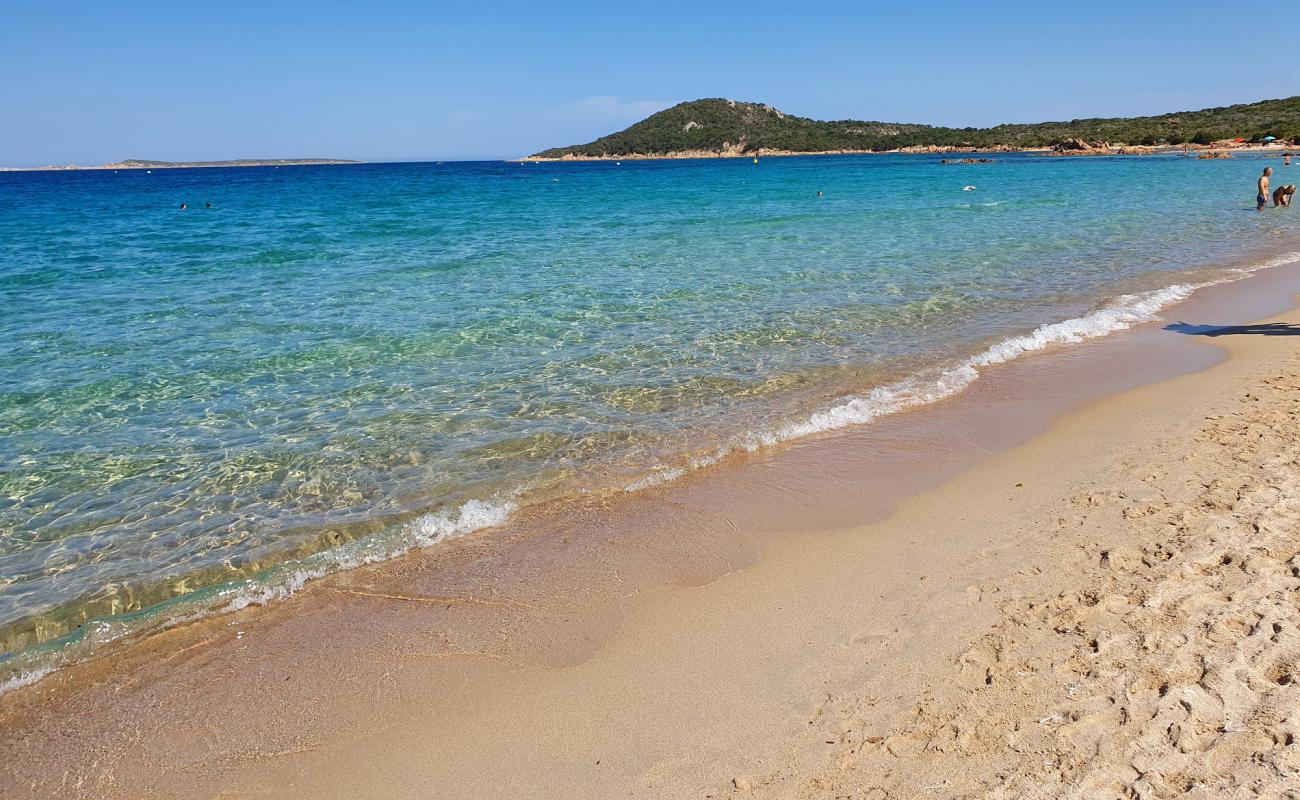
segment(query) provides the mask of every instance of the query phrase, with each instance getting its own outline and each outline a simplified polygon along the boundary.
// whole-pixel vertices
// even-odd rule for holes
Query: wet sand
[[[958,397],[867,426],[775,448],[637,495],[595,498],[583,508],[539,508],[508,525],[387,563],[322,579],[289,600],[156,633],[0,697],[0,793],[7,797],[639,797],[1182,796],[1277,795],[1300,766],[1293,743],[1300,641],[1295,522],[1300,511],[1298,339],[1264,328],[1220,337],[1189,336],[1152,326],[999,366]],[[1278,268],[1198,295],[1164,315],[1193,325],[1300,320],[1290,302],[1300,287],[1300,269]]]

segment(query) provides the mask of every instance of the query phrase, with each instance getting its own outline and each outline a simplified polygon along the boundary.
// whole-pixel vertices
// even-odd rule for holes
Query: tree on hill
[[[1231,138],[1257,140],[1269,134],[1286,141],[1300,136],[1300,96],[1203,110],[1132,118],[1096,118],[1026,124],[1007,124],[986,128],[952,128],[917,124],[851,120],[819,121],[783,113],[769,105],[714,98],[685,102],[659,112],[619,132],[608,135],[587,144],[544,150],[535,157],[558,158],[566,156],[607,157],[695,152],[711,154],[737,154],[761,151],[821,152],[839,150],[876,151],[915,147],[1027,148],[1052,146],[1072,139],[1119,144],[1204,143]]]

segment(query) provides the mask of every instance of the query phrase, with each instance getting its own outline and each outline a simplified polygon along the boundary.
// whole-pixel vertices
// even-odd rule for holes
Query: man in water
[[[1273,171],[1271,167],[1265,167],[1262,176],[1258,179],[1257,188],[1257,211],[1262,211],[1267,204],[1269,197],[1269,178]]]
[[[1296,185],[1283,185],[1274,191],[1272,197],[1274,207],[1289,207],[1292,197],[1296,190]]]

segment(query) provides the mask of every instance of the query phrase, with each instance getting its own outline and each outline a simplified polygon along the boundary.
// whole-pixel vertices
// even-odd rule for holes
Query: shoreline
[[[1205,369],[1218,357],[1197,341],[1145,328],[1032,359],[1010,362],[966,392],[912,413],[883,418],[870,426],[793,442],[632,498],[611,509],[598,502],[577,517],[541,514],[515,531],[510,551],[485,554],[487,536],[460,538],[444,547],[326,578],[281,603],[191,623],[146,637],[129,647],[58,671],[44,681],[0,696],[3,743],[31,780],[40,781],[37,760],[98,753],[104,760],[86,785],[121,792],[146,776],[113,745],[114,731],[131,724],[156,744],[155,767],[185,764],[189,790],[175,796],[200,796],[233,777],[210,769],[240,751],[248,779],[299,782],[314,753],[348,748],[336,732],[343,721],[377,731],[392,729],[386,713],[420,725],[464,723],[468,697],[497,708],[515,680],[557,687],[572,670],[590,669],[629,646],[630,629],[661,639],[673,628],[664,620],[645,622],[643,608],[683,601],[707,618],[721,608],[687,598],[776,569],[798,569],[809,537],[860,539],[871,526],[897,526],[898,507],[919,503],[1012,452],[1059,415],[1079,405],[1078,389],[1096,406],[1114,402],[1104,397],[1148,382]],[[1209,290],[1177,307],[1181,313],[1229,313],[1242,322],[1280,291],[1288,297],[1300,287],[1300,269],[1282,267]],[[559,549],[586,568],[546,580],[537,571],[541,554]],[[654,752],[623,750],[624,779],[655,757],[667,758],[665,739]],[[77,718],[78,734],[47,752],[55,719]],[[153,714],[138,704],[147,698],[183,699],[188,708]],[[462,759],[440,773],[444,781],[485,777]],[[270,702],[238,731],[229,715],[259,702]],[[916,541],[890,541],[888,548],[906,562]],[[806,587],[779,601],[817,607]],[[217,683],[229,690],[218,703],[196,689]],[[605,539],[574,535],[583,516]],[[504,563],[531,585],[510,581],[493,571]],[[195,718],[217,732],[215,741],[184,733],[200,730]],[[437,697],[416,714],[406,707],[412,697]],[[830,555],[831,563],[871,569],[870,563]],[[734,776],[733,789],[757,785],[747,772]],[[348,699],[362,696],[378,704],[362,713]],[[737,627],[761,640],[767,634],[745,622]],[[545,755],[534,744],[517,758]],[[305,686],[293,676],[315,676],[315,686]],[[694,764],[695,778],[714,770]],[[479,722],[502,723],[476,711]]]
[[[1203,145],[1114,145],[1104,148],[1058,152],[1049,147],[1024,148],[996,147],[923,146],[889,150],[849,150],[793,151],[760,149],[755,151],[723,150],[690,150],[654,154],[592,155],[566,154],[562,156],[548,157],[533,155],[507,160],[508,163],[555,163],[657,160],[685,160],[840,155],[871,155],[964,154],[969,155],[1032,154],[1056,157],[1073,157],[1139,155],[1156,155],[1188,151],[1203,152],[1256,152],[1268,154],[1298,151],[1296,145],[1235,143]]]
[[[937,368],[904,374],[895,380],[827,397],[800,416],[771,427],[758,427],[719,443],[715,449],[666,461],[620,479],[589,486],[586,491],[525,500],[518,493],[467,502],[463,506],[413,513],[387,526],[384,533],[363,537],[295,557],[274,560],[252,573],[213,583],[114,615],[67,618],[78,627],[11,653],[0,665],[0,696],[38,681],[57,670],[131,646],[133,642],[200,618],[220,617],[247,607],[280,603],[315,583],[350,571],[382,564],[431,548],[447,548],[456,538],[504,536],[506,542],[539,519],[551,531],[565,524],[588,525],[623,498],[667,486],[697,474],[744,464],[748,459],[859,426],[878,423],[895,415],[921,412],[970,390],[986,373],[1026,357],[1102,339],[1150,321],[1167,306],[1183,303],[1198,291],[1236,282],[1295,260],[1300,254],[1286,249],[1280,255],[1247,259],[1215,278],[1112,297],[1079,316],[1043,324],[1029,332],[997,340],[983,350]],[[9,636],[24,636],[22,626],[10,626]],[[495,553],[492,541],[484,542],[484,552]],[[49,632],[51,620],[36,619]]]
[[[242,159],[238,160],[207,162],[179,162],[129,161],[108,163],[100,165],[52,165],[29,167],[0,167],[0,172],[57,172],[80,171],[174,169],[194,169],[248,167],[315,166],[363,164],[367,162],[344,159]]]

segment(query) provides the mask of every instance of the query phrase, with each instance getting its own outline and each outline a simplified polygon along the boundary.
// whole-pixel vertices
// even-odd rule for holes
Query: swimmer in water
[[[181,203],[180,206],[180,210],[187,210],[188,207],[186,203]]]
[[[1262,211],[1265,207],[1268,201],[1269,195],[1269,178],[1273,171],[1271,167],[1265,167],[1262,175],[1257,182],[1257,211]]]
[[[1296,191],[1296,185],[1291,185],[1284,185],[1275,190],[1272,195],[1273,207],[1290,207],[1292,197]]]

